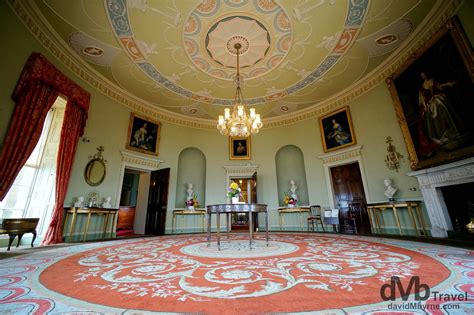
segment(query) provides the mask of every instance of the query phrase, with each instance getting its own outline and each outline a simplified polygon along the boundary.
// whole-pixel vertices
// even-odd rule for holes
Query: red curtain
[[[62,241],[61,232],[64,200],[67,189],[77,144],[79,138],[83,133],[90,100],[90,94],[72,81],[59,71],[40,54],[34,52],[29,58],[24,68],[13,95],[16,105],[0,156],[0,201],[4,198],[15,178],[38,142],[46,115],[59,94],[64,95],[68,100],[65,113],[58,153],[56,185],[55,207],[53,211],[51,224],[48,228],[47,234],[42,244],[50,244]]]
[[[64,212],[63,207],[64,200],[66,196],[69,181],[73,162],[73,158],[75,154],[78,140],[81,135],[85,125],[86,120],[86,116],[79,106],[71,102],[68,102],[61,132],[61,137],[58,151],[56,171],[56,182],[55,205],[52,215],[52,218],[44,239],[42,245],[52,244],[62,242],[62,224]]]
[[[18,96],[17,102],[4,142],[3,149],[0,155],[0,200],[3,200],[18,174],[33,151],[40,137],[44,121],[49,110],[57,98],[58,94],[57,90],[39,81],[33,81],[27,86],[25,86],[24,93]]]

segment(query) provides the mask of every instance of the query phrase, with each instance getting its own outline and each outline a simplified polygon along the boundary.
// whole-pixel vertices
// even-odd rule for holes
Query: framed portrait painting
[[[234,137],[230,136],[229,139],[229,154],[230,160],[250,160],[251,158],[251,142],[250,137]]]
[[[474,155],[474,125],[471,120],[474,115],[473,55],[471,46],[457,18],[452,18],[444,26],[399,69],[387,81],[395,106],[398,119],[408,150],[411,168],[415,170],[442,164],[457,160]]]
[[[324,152],[328,152],[356,144],[356,140],[353,128],[349,108],[345,107],[336,111],[321,117],[319,120],[322,141]]]
[[[157,156],[159,153],[159,145],[161,126],[160,122],[154,121],[148,118],[143,117],[133,113],[131,113],[129,125],[127,141],[126,146],[127,149]]]

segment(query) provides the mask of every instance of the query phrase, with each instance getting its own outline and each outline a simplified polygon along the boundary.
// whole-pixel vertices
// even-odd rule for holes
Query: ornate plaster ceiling
[[[235,41],[242,44],[241,54],[242,72],[244,78],[243,91],[247,103],[256,107],[263,118],[283,118],[291,112],[296,112],[320,105],[330,98],[358,82],[387,59],[416,29],[434,6],[435,1],[407,0],[206,0],[201,1],[183,0],[109,0],[105,1],[87,0],[66,1],[62,0],[36,0],[37,10],[61,39],[101,77],[147,103],[174,113],[187,115],[190,119],[202,118],[214,121],[224,108],[232,104],[235,90]]]

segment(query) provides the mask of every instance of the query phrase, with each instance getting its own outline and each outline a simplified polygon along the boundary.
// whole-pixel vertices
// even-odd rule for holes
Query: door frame
[[[152,158],[138,154],[125,151],[120,151],[122,156],[122,160],[119,177],[116,190],[115,206],[117,209],[120,205],[120,199],[123,183],[125,168],[132,169],[142,172],[149,172],[158,170],[160,164],[164,162],[155,158]]]
[[[143,155],[126,151],[120,151],[122,157],[122,161],[120,169],[119,177],[116,190],[114,205],[118,209],[120,205],[120,200],[123,183],[123,180],[126,168],[136,170],[145,173],[149,173],[152,171],[158,170],[160,165],[163,161],[155,158],[151,158]],[[118,214],[116,220],[113,224],[113,230],[115,231],[117,227],[118,219]],[[135,229],[135,223],[134,226]]]
[[[351,164],[357,162],[359,166],[364,192],[366,202],[370,203],[368,191],[368,188],[365,170],[361,154],[362,145],[357,145],[359,146],[354,146],[338,151],[319,156],[319,158],[323,160],[324,173],[325,173],[327,189],[329,196],[329,203],[331,208],[337,208],[335,205],[335,196],[332,179],[331,172],[331,168],[344,165]]]
[[[225,194],[227,194],[227,186],[228,188],[231,182],[231,178],[252,178],[253,174],[257,171],[258,165],[253,165],[249,164],[247,165],[239,165],[223,166],[226,172],[225,183]],[[257,192],[258,194],[258,189]]]

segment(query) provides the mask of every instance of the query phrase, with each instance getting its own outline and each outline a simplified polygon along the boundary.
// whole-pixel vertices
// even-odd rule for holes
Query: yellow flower
[[[289,196],[285,196],[283,200],[284,203],[287,204],[289,203],[289,198],[290,200]]]
[[[238,189],[238,184],[234,182],[232,182],[230,186],[231,189],[236,190]]]

